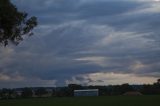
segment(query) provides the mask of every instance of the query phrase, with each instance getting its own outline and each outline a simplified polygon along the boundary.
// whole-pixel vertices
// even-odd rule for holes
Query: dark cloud
[[[22,1],[17,4],[21,9],[26,10],[31,13],[39,17],[39,19],[40,23],[45,24],[56,24],[64,23],[69,21],[78,20],[85,20],[89,21],[91,20],[96,21],[97,19],[98,18],[105,18],[104,22],[107,19],[109,19],[105,16],[111,16],[116,15],[116,16],[123,13],[128,12],[137,8],[144,4],[130,1],[112,1],[108,0],[98,1],[89,1],[75,0],[77,1],[71,0],[52,0],[42,1],[44,0],[37,1],[27,0],[29,1],[21,0]],[[31,9],[30,7],[29,9],[27,5],[24,4],[30,4]],[[18,1],[14,0],[12,0],[16,2]],[[100,21],[99,19],[97,20]]]
[[[0,82],[1,86],[0,87],[7,86],[6,83],[15,83],[14,86],[33,86],[37,84],[36,86],[49,86],[57,84],[58,85],[64,85],[68,81],[72,80],[76,82],[83,82],[84,84],[91,83],[102,83],[108,84],[102,79],[92,79],[87,75],[94,73],[109,73],[134,74],[137,76],[141,76],[159,78],[159,73],[160,57],[159,55],[160,51],[159,47],[160,41],[159,32],[160,24],[159,26],[160,11],[157,10],[158,6],[157,3],[151,2],[126,1],[122,0],[118,1],[100,0],[86,1],[88,0],[47,0],[12,0],[19,8],[28,12],[32,15],[36,15],[39,20],[39,25],[35,31],[35,35],[25,40],[17,47],[12,46],[10,47],[0,49]],[[31,83],[26,80],[36,80]],[[114,77],[109,79],[116,79]],[[12,85],[7,87],[13,87]]]

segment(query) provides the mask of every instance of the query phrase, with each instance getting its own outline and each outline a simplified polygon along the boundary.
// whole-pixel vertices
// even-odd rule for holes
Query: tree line
[[[25,98],[42,97],[70,97],[74,96],[74,90],[91,89],[98,89],[99,91],[99,96],[107,96],[118,95],[122,95],[127,92],[139,92],[143,94],[144,95],[160,95],[160,79],[158,79],[156,83],[152,84],[136,85],[129,85],[128,83],[120,85],[116,85],[100,86],[84,86],[76,84],[69,84],[68,86],[64,87],[42,87],[24,88],[8,89],[6,88],[0,89],[0,99],[8,99],[21,98]]]

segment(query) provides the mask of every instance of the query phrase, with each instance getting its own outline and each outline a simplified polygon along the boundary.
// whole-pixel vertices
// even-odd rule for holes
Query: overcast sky
[[[39,24],[37,28],[34,31],[34,35],[27,38],[17,46],[11,45],[5,48],[0,46],[0,88],[7,87],[25,87],[48,86],[63,86],[72,83],[87,85],[99,85],[120,84],[125,83],[136,84],[151,83],[156,82],[156,79],[160,78],[160,2],[157,0],[11,0],[17,6],[19,10],[28,12],[31,15],[37,16]]]

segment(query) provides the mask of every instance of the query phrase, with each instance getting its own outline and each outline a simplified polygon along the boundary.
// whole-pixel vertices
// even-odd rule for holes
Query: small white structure
[[[84,90],[74,90],[74,96],[98,96],[99,94],[99,90],[97,89],[86,89]]]

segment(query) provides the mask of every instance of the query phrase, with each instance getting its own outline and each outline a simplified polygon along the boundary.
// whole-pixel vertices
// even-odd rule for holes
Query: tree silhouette
[[[32,97],[33,93],[31,88],[23,88],[23,91],[21,96],[23,97],[21,98],[27,98]]]
[[[0,44],[5,46],[8,45],[9,42],[11,42],[17,45],[21,41],[22,41],[24,37],[22,36],[27,35],[29,36],[33,34],[32,32],[33,28],[37,26],[37,18],[34,16],[33,16],[29,18],[28,19],[28,14],[25,12],[18,11],[18,10],[15,5],[14,5],[9,1],[11,0],[0,0]]]
[[[160,84],[160,79],[159,80],[158,78],[157,83]]]
[[[47,92],[45,88],[38,88],[35,92],[36,95],[41,97],[42,96],[45,94],[47,94]]]

